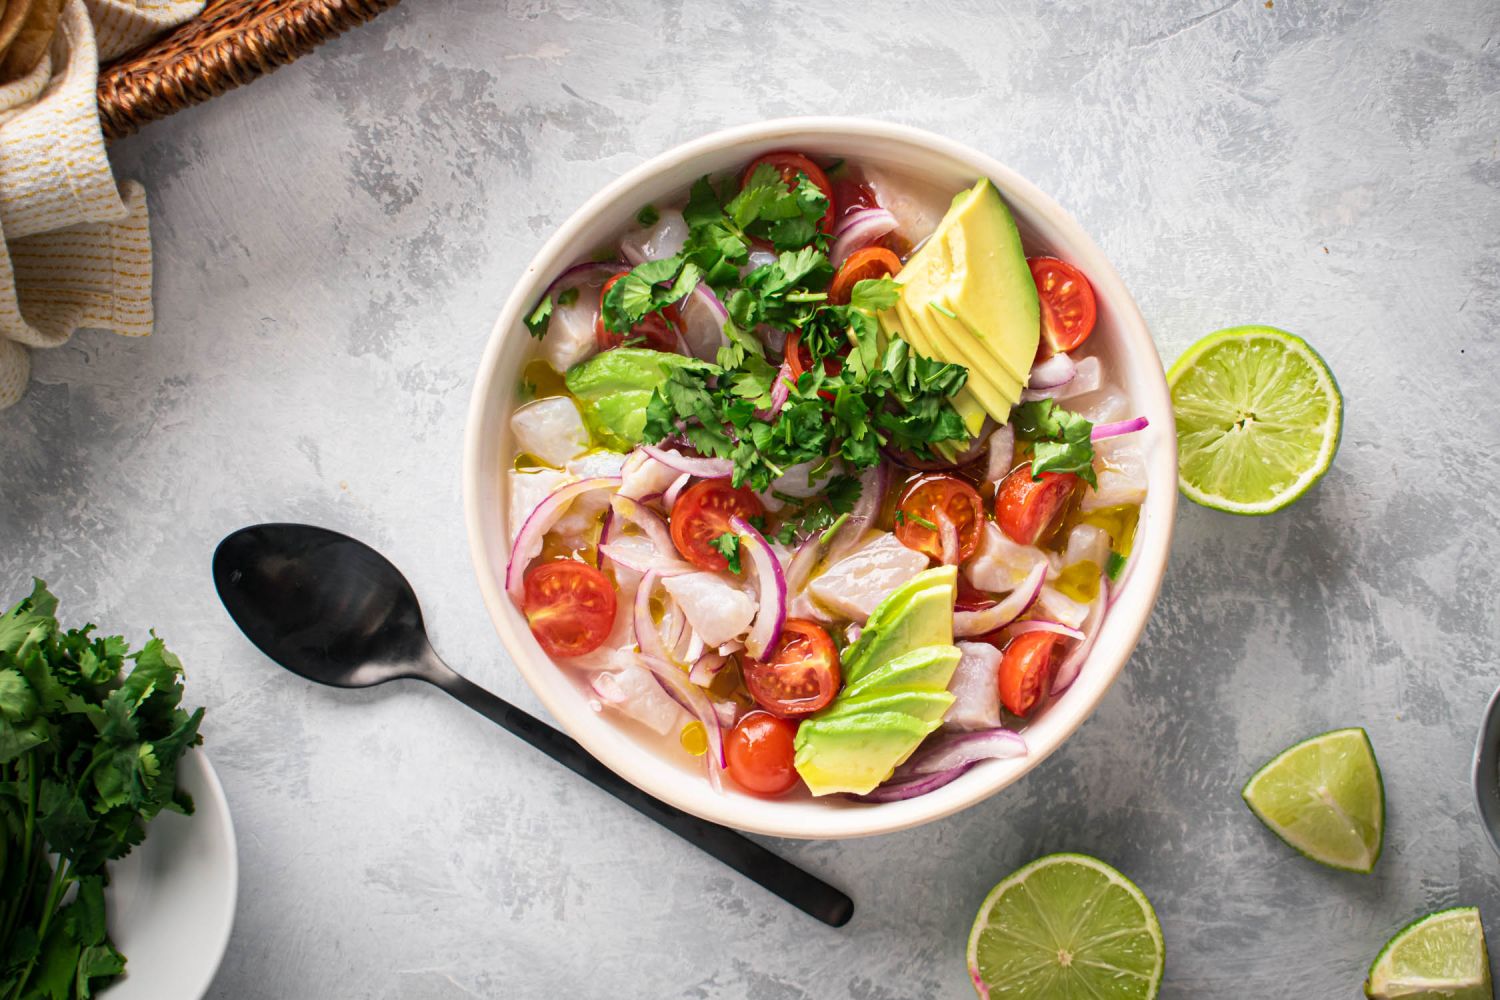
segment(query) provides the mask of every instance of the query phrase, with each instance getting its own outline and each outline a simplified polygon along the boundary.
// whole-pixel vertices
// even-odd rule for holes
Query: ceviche
[[[848,794],[870,802],[907,798],[939,788],[982,760],[1026,754],[1025,722],[1074,682],[1127,571],[1146,480],[1135,432],[1145,427],[1090,346],[1097,310],[1089,279],[1068,261],[1027,253],[1006,203],[986,178],[955,194],[876,166],[778,151],[730,175],[704,177],[672,203],[645,205],[615,245],[559,274],[524,320],[536,342],[510,422],[516,451],[509,477],[510,555],[504,584],[542,649],[575,678],[593,708],[660,735],[660,752],[703,757],[708,781],[759,796]]]

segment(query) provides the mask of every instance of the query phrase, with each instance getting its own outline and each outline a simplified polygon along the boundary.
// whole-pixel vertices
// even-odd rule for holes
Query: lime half
[[[1473,907],[1446,909],[1420,918],[1398,932],[1385,946],[1372,964],[1365,986],[1365,994],[1373,1000],[1404,998],[1410,1000],[1493,1000],[1487,953],[1479,910]]]
[[[1302,338],[1269,326],[1243,326],[1218,331],[1198,341],[1173,364],[1168,374],[1176,419],[1179,454],[1179,487],[1193,501],[1225,512],[1254,515],[1272,513],[1294,502],[1327,472],[1338,446],[1342,430],[1343,402],[1336,381],[1321,357]]]
[[[1146,1000],[1157,996],[1163,973],[1164,945],[1160,926],[1151,904],[1133,883],[1104,862],[1079,854],[1054,854],[1038,859],[1011,874],[991,891],[979,910],[969,938],[966,960],[978,995],[993,1000]]]
[[[1355,727],[1328,732],[1296,744],[1267,763],[1247,783],[1241,793],[1252,812],[1285,842],[1309,858],[1334,868],[1362,873],[1370,873],[1380,855],[1383,842],[1384,810],[1383,779],[1372,747],[1364,729]]]

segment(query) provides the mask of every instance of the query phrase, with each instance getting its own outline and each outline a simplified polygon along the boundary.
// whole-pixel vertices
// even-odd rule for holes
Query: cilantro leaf
[[[653,204],[647,204],[640,209],[636,216],[636,220],[641,227],[650,227],[655,225],[660,219],[660,212]]]
[[[532,337],[539,339],[545,336],[553,309],[553,299],[549,296],[544,296],[532,312],[525,317],[523,322]]]
[[[1091,439],[1092,424],[1085,417],[1059,407],[1052,398],[1023,403],[1013,409],[1011,416],[1011,424],[1018,439],[1033,442],[1032,472],[1035,479],[1043,472],[1075,473],[1092,486],[1098,486],[1092,463],[1094,451]]]
[[[656,312],[686,297],[696,286],[702,276],[702,269],[681,254],[657,260],[646,261],[618,278],[604,295],[602,315],[606,329],[616,333],[627,333],[649,313]]]
[[[1117,551],[1111,550],[1108,556],[1105,571],[1111,581],[1117,581],[1126,564],[1127,558]]]
[[[711,546],[725,556],[729,571],[737,575],[742,572],[740,545],[740,538],[735,532],[727,531],[710,540]]]

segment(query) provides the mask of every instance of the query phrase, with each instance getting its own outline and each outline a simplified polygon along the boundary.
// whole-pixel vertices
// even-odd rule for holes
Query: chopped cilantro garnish
[[[735,532],[727,531],[710,540],[710,544],[726,558],[729,571],[735,574],[741,573],[742,569],[740,551],[740,538]]]
[[[605,327],[612,332],[625,333],[650,313],[658,311],[686,297],[696,286],[702,275],[698,266],[679,254],[662,259],[644,262],[622,276],[610,287],[603,300],[603,318]]]
[[[1126,564],[1126,557],[1117,552],[1112,550],[1109,554],[1105,569],[1106,573],[1111,581],[1117,581]]]
[[[1011,415],[1011,424],[1018,439],[1032,442],[1032,478],[1040,478],[1039,474],[1045,471],[1075,473],[1092,486],[1098,486],[1092,463],[1094,452],[1091,440],[1092,423],[1080,415],[1061,408],[1051,398],[1024,403],[1014,408]]]
[[[827,545],[837,531],[848,519],[850,515],[847,513],[842,513],[835,520],[822,534],[820,538],[820,544]]]
[[[660,213],[656,207],[651,204],[647,204],[640,209],[636,216],[636,220],[638,224],[644,227],[649,227],[655,225],[660,219]]]
[[[916,524],[934,532],[939,530],[938,526],[930,520],[917,514],[911,514],[898,509],[895,513],[894,518],[894,522],[899,525],[906,523],[911,523]]]
[[[833,475],[824,486],[820,496],[808,500],[794,501],[803,505],[785,516],[776,537],[782,544],[790,545],[803,538],[822,531],[825,544],[837,526],[843,523],[859,500],[862,490],[860,479],[845,475]]]
[[[579,299],[579,289],[576,286],[565,289],[559,293],[556,300],[558,306],[566,307],[574,304]]]
[[[544,337],[553,309],[553,302],[551,296],[544,296],[532,312],[523,321],[531,336],[538,339]]]

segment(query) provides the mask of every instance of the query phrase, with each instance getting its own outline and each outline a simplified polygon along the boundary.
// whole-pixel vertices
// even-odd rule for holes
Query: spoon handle
[[[845,925],[853,914],[853,902],[847,895],[734,831],[682,811],[643,792],[602,764],[576,741],[451,670],[445,670],[430,679],[435,684],[477,712],[659,824],[816,919],[836,928]]]

